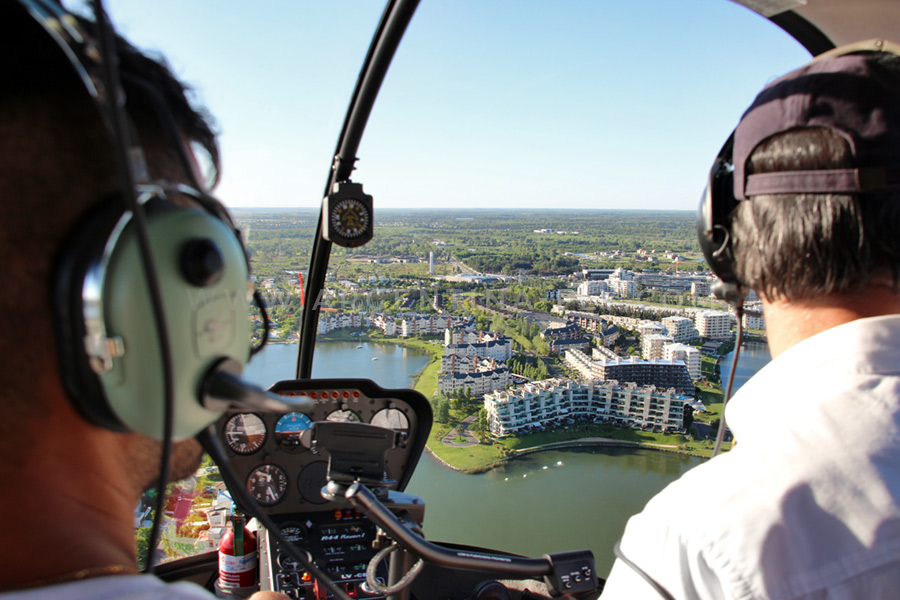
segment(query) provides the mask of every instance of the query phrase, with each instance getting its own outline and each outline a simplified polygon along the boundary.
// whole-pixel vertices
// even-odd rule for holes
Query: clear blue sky
[[[711,161],[745,108],[767,81],[809,60],[805,51],[777,27],[729,0],[423,0],[384,84],[363,141],[356,176],[380,207],[695,208]],[[377,0],[270,0],[259,2],[228,0],[109,0],[108,9],[121,32],[142,48],[163,51],[179,76],[191,84],[219,122],[223,155],[223,179],[216,193],[231,207],[318,206],[348,98],[383,6]]]

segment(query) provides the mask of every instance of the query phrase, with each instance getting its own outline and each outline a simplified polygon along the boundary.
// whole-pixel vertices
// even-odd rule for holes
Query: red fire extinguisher
[[[218,581],[219,587],[224,590],[257,586],[257,548],[255,534],[245,527],[243,515],[236,509],[233,514],[233,528],[224,534],[218,547],[219,573]]]

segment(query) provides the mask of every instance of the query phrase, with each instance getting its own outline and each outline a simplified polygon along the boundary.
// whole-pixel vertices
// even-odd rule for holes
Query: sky
[[[712,159],[755,95],[768,81],[808,61],[808,53],[776,26],[730,0],[422,0],[390,69],[361,144],[354,178],[375,198],[376,208],[473,208],[696,209]],[[347,104],[383,5],[378,0],[268,0],[261,2],[226,0],[107,0],[107,9],[119,31],[144,50],[160,51],[218,121],[223,169],[216,195],[230,207],[318,207]]]

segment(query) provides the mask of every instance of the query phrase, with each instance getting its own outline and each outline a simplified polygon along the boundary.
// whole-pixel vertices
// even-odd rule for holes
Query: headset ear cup
[[[708,182],[702,198],[697,222],[698,242],[711,271],[719,278],[720,282],[714,285],[712,290],[716,296],[734,306],[742,305],[745,294],[744,287],[738,279],[735,270],[732,242],[732,214],[738,203],[734,195],[733,181],[732,154],[734,134],[732,134],[721,150],[710,171]]]
[[[67,387],[78,410],[95,424],[119,431],[136,431],[157,439],[162,439],[166,395],[160,349],[147,282],[136,235],[129,216],[120,214],[83,224],[63,253],[71,256],[60,261],[56,290],[60,327],[60,356]],[[243,245],[226,224],[205,211],[181,208],[162,202],[146,212],[151,250],[157,272],[172,362],[172,381],[174,389],[174,438],[191,437],[222,414],[202,407],[199,396],[203,380],[211,368],[225,358],[235,359],[241,367],[250,359],[248,277]],[[124,350],[101,369],[85,349],[84,338],[92,312],[99,312],[108,346]],[[203,278],[185,264],[195,259],[199,247],[217,255],[203,262],[217,272]],[[106,235],[91,235],[105,229]]]
[[[100,381],[91,367],[85,347],[86,327],[84,316],[84,287],[88,270],[101,262],[104,250],[115,226],[122,218],[122,201],[116,197],[100,204],[79,222],[58,251],[52,289],[52,301],[57,341],[57,354],[60,372],[66,391],[79,413],[89,421],[107,429],[124,432],[129,430],[110,408]]]

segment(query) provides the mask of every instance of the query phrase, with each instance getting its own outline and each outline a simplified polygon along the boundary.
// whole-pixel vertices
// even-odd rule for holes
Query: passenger
[[[737,442],[733,450],[690,471],[656,496],[628,524],[602,598],[833,599],[896,598],[900,587],[900,292],[900,58],[884,52],[823,57],[767,86],[743,116],[734,134],[734,197],[738,200],[731,231],[736,279],[762,297],[772,362],[745,384],[727,407],[727,421]]]
[[[154,485],[160,471],[160,443],[138,433],[119,433],[91,424],[73,407],[60,375],[51,294],[54,265],[62,242],[86,213],[121,189],[109,136],[84,85],[60,49],[17,2],[0,3],[2,57],[0,95],[0,252],[3,280],[0,290],[0,384],[4,393],[0,406],[0,530],[0,595],[3,599],[212,598],[212,594],[190,583],[169,586],[150,575],[139,575],[135,546],[135,509],[142,492]],[[146,57],[122,41],[118,52],[123,73],[138,76],[161,92],[184,137],[202,145],[214,159],[218,154],[210,121],[187,101],[184,88],[163,65]],[[126,85],[130,115],[141,138],[153,176],[177,182],[186,177],[139,88]],[[174,445],[172,479],[184,478],[196,469],[202,451],[192,438]],[[269,592],[255,597],[286,598]]]

